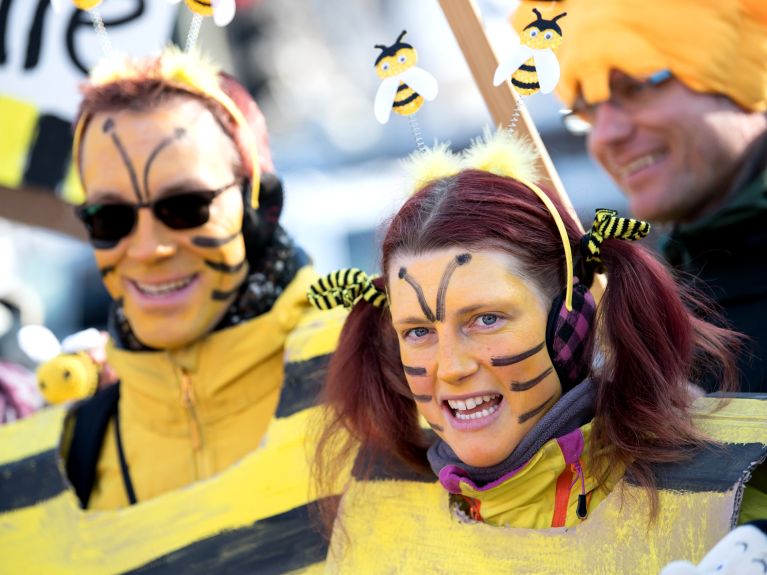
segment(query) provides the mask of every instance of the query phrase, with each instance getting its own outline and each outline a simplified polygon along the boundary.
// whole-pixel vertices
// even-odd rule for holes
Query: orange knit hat
[[[545,15],[567,11],[567,17],[561,21],[563,40],[557,55],[561,68],[561,78],[556,91],[566,104],[571,105],[580,93],[588,103],[604,101],[609,97],[609,73],[613,68],[638,78],[647,77],[661,70],[668,70],[689,88],[701,92],[723,94],[746,109],[757,111],[767,110],[767,0],[587,0],[543,1],[523,0],[512,18],[512,24],[518,31],[535,18],[531,7],[536,7]]]

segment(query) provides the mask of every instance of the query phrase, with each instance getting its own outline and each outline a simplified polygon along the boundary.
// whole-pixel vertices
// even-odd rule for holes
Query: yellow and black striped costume
[[[756,518],[745,513],[745,507],[765,511],[758,492],[743,489],[755,468],[761,477],[763,470],[760,466],[767,455],[767,400],[752,398],[734,399],[720,411],[712,411],[714,400],[705,398],[696,403],[698,427],[723,445],[701,451],[690,460],[679,464],[659,464],[654,468],[660,496],[660,512],[656,521],[648,525],[647,500],[639,488],[625,478],[577,526],[540,529],[499,527],[457,519],[451,510],[448,491],[432,477],[418,477],[404,470],[373,464],[374,476],[365,480],[355,479],[341,501],[342,530],[333,537],[328,562],[328,573],[497,573],[563,575],[604,574],[656,575],[670,560],[685,559],[697,563],[733,526],[738,518],[745,522]],[[535,514],[542,510],[526,509],[520,512]]]
[[[250,377],[248,354],[255,355],[281,337],[274,329],[249,331],[259,320],[285,333],[284,343],[263,354],[277,362],[274,374],[281,379],[263,434],[245,420],[241,426],[232,415],[232,428],[220,437],[225,444],[255,437],[259,447],[217,472],[202,456],[191,458],[195,438],[186,424],[179,426],[178,444],[187,466],[177,465],[179,475],[189,474],[189,463],[195,461],[199,480],[148,498],[145,493],[153,488],[151,473],[132,472],[139,504],[130,506],[115,499],[125,499],[115,457],[102,457],[98,466],[104,482],[113,474],[113,489],[103,492],[96,486],[90,499],[100,510],[83,510],[65,473],[62,449],[66,450],[71,408],[58,406],[0,430],[0,572],[17,573],[277,573],[318,569],[326,556],[327,542],[315,531],[308,507],[319,497],[335,497],[335,493],[311,494],[306,426],[317,408],[312,407],[346,312],[330,313],[311,310],[304,296],[315,274],[308,268],[302,269],[269,313],[209,335],[212,355],[202,354],[192,375],[205,376],[202,383],[231,376],[234,383],[256,391],[264,384],[263,377]],[[166,366],[168,353],[147,351],[144,366],[130,377]],[[199,418],[209,418],[212,430],[220,404],[199,402]],[[138,456],[154,457],[157,470],[167,464],[152,445],[138,445]],[[120,426],[131,413],[121,397]],[[203,425],[200,442],[217,442]],[[112,433],[108,431],[103,449],[108,455]],[[129,465],[132,460],[130,443],[125,443]],[[227,446],[221,445],[210,453],[223,453]],[[204,385],[194,387],[198,394],[206,393]]]

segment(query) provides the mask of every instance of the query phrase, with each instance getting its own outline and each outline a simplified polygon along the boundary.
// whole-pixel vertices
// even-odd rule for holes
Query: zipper
[[[202,448],[203,441],[201,425],[196,410],[196,402],[192,385],[191,378],[184,368],[180,368],[181,372],[181,379],[182,401],[190,417],[190,437],[194,452],[199,452]]]

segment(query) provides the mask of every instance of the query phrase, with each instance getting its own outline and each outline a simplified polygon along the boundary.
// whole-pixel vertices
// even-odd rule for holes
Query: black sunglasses
[[[134,204],[124,203],[88,204],[76,207],[76,214],[84,224],[92,241],[107,244],[115,244],[132,232],[136,224],[139,208],[149,208],[157,219],[169,228],[176,230],[192,229],[203,225],[208,221],[210,214],[210,205],[216,197],[233,186],[240,184],[242,180],[238,179],[218,189],[206,191],[191,191],[164,197],[151,201]]]

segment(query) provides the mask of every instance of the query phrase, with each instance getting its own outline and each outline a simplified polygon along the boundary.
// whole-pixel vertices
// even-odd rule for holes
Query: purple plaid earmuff
[[[572,311],[568,311],[565,305],[565,290],[555,299],[548,316],[546,332],[546,343],[548,352],[558,376],[564,393],[582,381],[588,374],[591,363],[593,347],[593,330],[596,313],[596,303],[586,284],[580,283],[576,277],[572,297]]]

